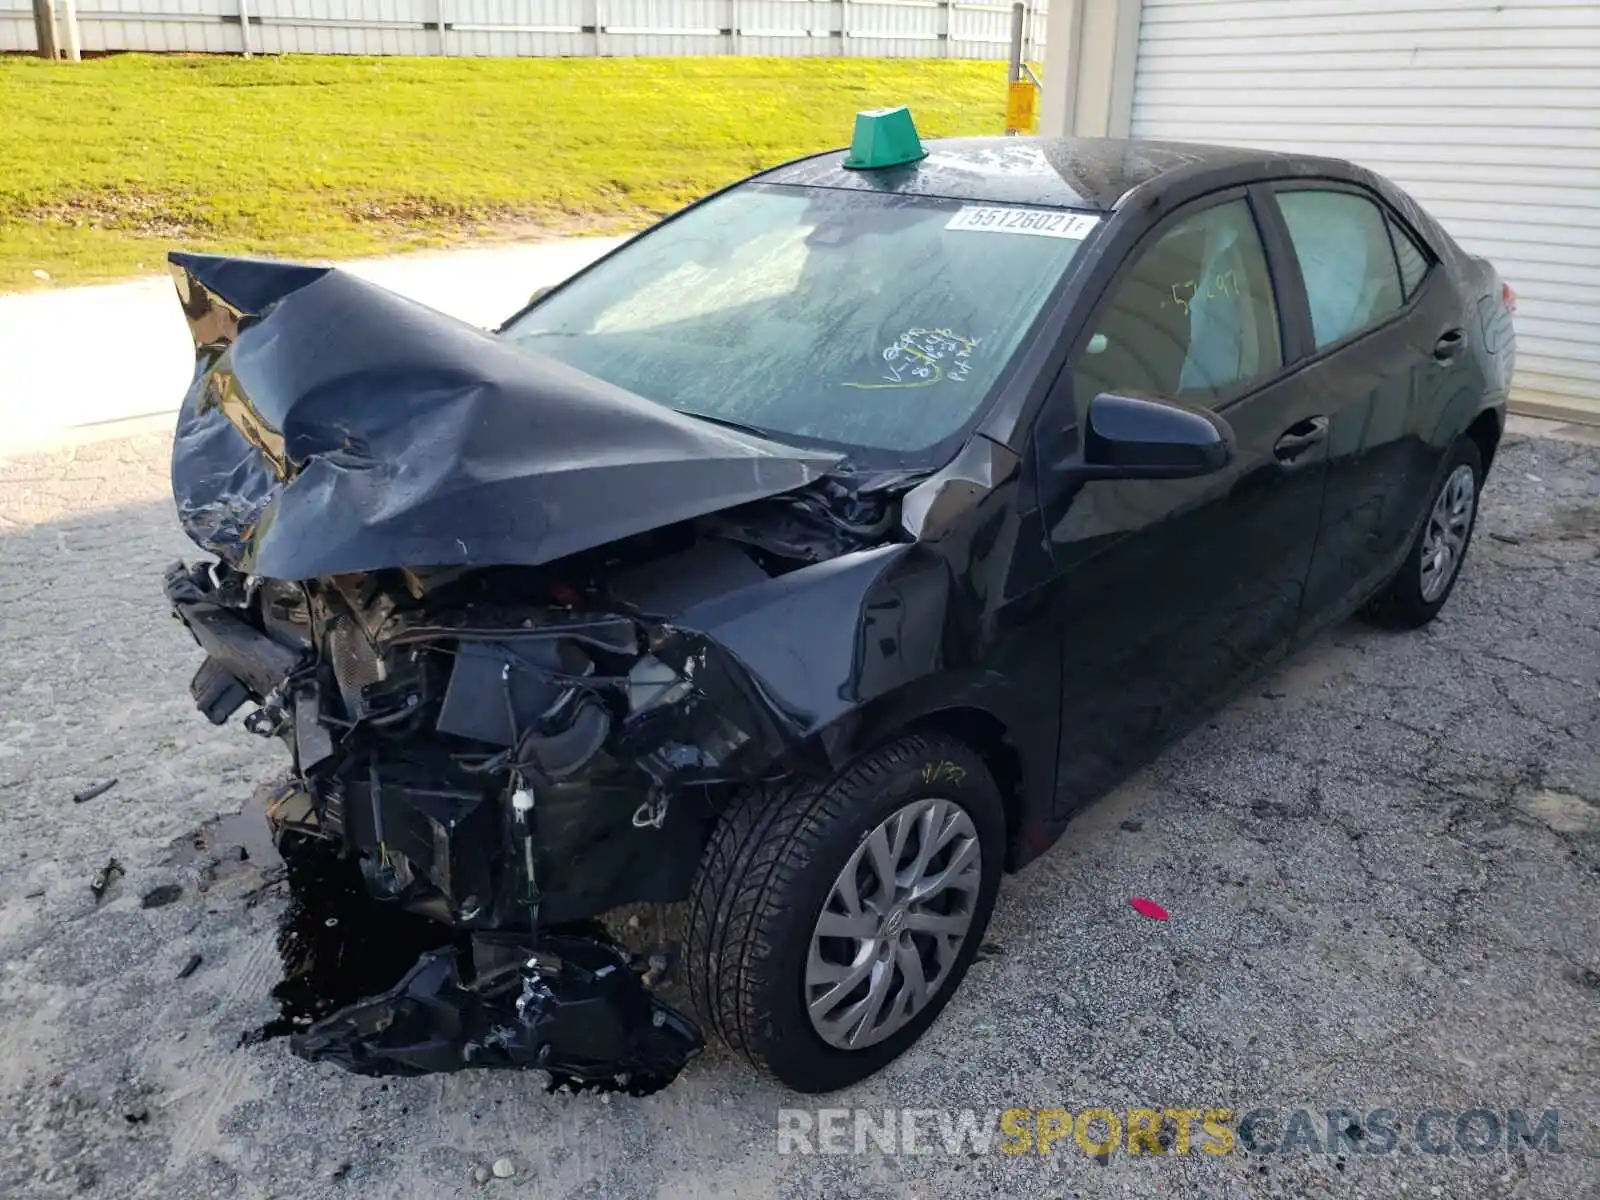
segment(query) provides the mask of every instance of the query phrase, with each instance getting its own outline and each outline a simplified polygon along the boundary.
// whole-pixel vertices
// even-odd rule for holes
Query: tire
[[[1429,500],[1427,512],[1399,570],[1368,607],[1365,614],[1376,624],[1395,629],[1416,629],[1433,620],[1448,599],[1458,579],[1474,530],[1484,474],[1480,450],[1472,439],[1464,436],[1457,441],[1447,458],[1441,480]],[[1460,495],[1450,490],[1461,485],[1458,476],[1463,470],[1470,471],[1471,490],[1459,544],[1451,556],[1441,586],[1429,587],[1424,561],[1434,556],[1428,550],[1439,544],[1441,517],[1450,518],[1451,499]],[[1458,527],[1452,519],[1452,533]]]
[[[863,755],[829,781],[801,781],[752,789],[742,794],[717,822],[693,885],[686,934],[685,969],[691,1002],[712,1032],[791,1088],[810,1093],[832,1091],[864,1079],[906,1051],[933,1022],[960,984],[983,938],[997,896],[1006,830],[1002,798],[984,763],[970,748],[946,736],[906,735]],[[909,864],[902,873],[916,881],[922,831],[936,825],[948,842],[929,859],[926,878],[948,873],[953,885],[920,901],[913,895],[885,904],[880,874],[872,869],[871,849],[889,846],[902,827],[909,829],[896,862]],[[808,1011],[808,996],[825,1003],[840,983],[816,982],[820,971],[847,973],[870,956],[872,975],[845,992],[829,1013],[838,1019],[825,1035]],[[850,1047],[852,999],[862,987],[872,993],[882,971],[901,986],[885,985],[876,1024],[865,1022],[853,1030],[859,1044]],[[822,933],[823,905],[830,905],[829,928],[875,922],[876,935],[833,938]],[[917,1009],[909,971],[937,984]],[[850,916],[846,896],[857,897],[860,916]],[[853,862],[849,884],[840,873]],[[949,931],[965,917],[964,933]]]

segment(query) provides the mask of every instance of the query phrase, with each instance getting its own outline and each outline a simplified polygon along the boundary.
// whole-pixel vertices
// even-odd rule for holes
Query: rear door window
[[[1096,315],[1091,336],[1074,367],[1074,394],[1084,403],[1102,392],[1146,393],[1209,404],[1238,391],[1250,381],[1274,373],[1282,364],[1276,303],[1261,241],[1249,204],[1243,199],[1215,205],[1176,221],[1135,255],[1111,288],[1109,301]]]
[[[1318,350],[1381,323],[1404,306],[1406,295],[1383,210],[1373,201],[1351,192],[1313,190],[1278,191],[1277,201],[1287,224],[1304,280]]]

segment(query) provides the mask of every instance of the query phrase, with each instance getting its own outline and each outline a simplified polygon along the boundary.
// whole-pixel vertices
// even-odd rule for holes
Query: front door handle
[[[1436,342],[1433,352],[1435,359],[1439,361],[1446,361],[1452,358],[1464,347],[1466,340],[1464,328],[1453,328],[1442,334]]]
[[[1318,415],[1298,422],[1283,433],[1274,445],[1275,458],[1287,466],[1300,465],[1306,452],[1326,438],[1328,429],[1328,418]]]

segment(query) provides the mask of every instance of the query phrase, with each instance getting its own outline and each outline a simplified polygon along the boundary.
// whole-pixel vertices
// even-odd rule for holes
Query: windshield
[[[870,192],[750,184],[714,198],[650,232],[542,301],[504,330],[515,342],[678,411],[906,462],[960,431],[974,417],[1097,219],[1085,214]]]

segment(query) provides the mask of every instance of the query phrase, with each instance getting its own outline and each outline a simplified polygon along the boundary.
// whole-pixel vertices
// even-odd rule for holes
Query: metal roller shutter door
[[[1600,0],[1143,0],[1131,113],[1133,135],[1303,151],[1350,159],[1393,178],[1421,201],[1469,251],[1489,257],[1518,292],[1519,359],[1513,401],[1531,412],[1552,407],[1600,421]]]

